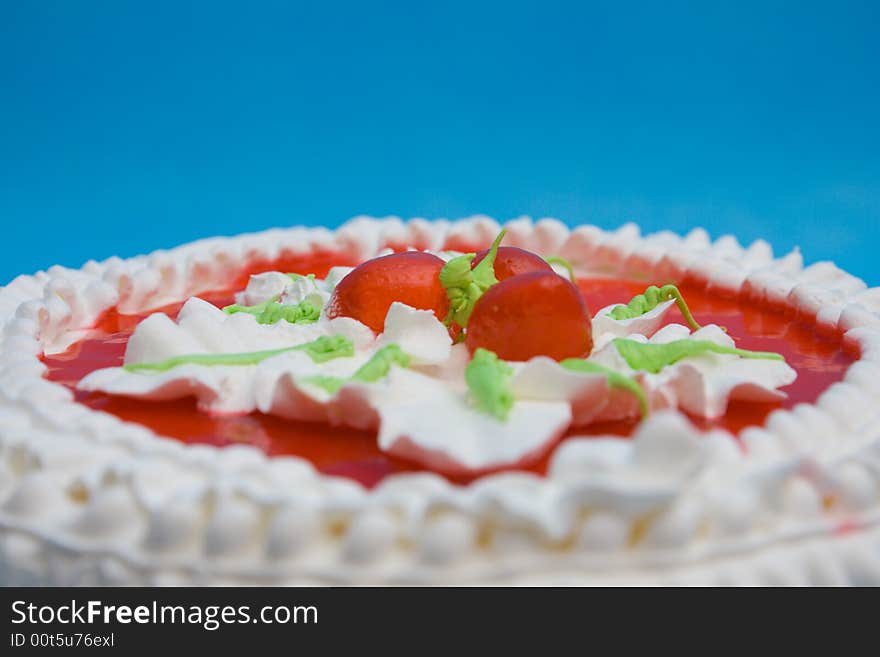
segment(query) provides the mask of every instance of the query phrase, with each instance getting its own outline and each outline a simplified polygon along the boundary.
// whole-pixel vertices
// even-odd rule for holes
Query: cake
[[[0,581],[21,585],[640,584],[879,584],[880,561],[880,291],[824,261],[805,267],[798,250],[777,258],[761,239],[745,248],[731,235],[712,241],[705,231],[643,235],[634,224],[613,231],[524,218],[502,225],[484,216],[449,222],[358,217],[335,230],[299,227],[194,242],[171,250],[20,276],[0,291]],[[534,271],[506,271],[500,248],[521,249]],[[408,267],[408,289],[391,272]]]

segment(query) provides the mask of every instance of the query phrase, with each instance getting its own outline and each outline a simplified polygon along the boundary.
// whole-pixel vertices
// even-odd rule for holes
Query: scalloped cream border
[[[813,404],[773,412],[764,428],[744,431],[745,456],[732,449],[732,438],[719,431],[694,443],[697,473],[669,481],[663,468],[637,453],[620,481],[595,480],[591,464],[578,461],[576,448],[558,451],[546,479],[523,473],[498,474],[461,488],[430,474],[394,475],[369,492],[352,481],[322,475],[297,458],[268,459],[255,448],[188,446],[75,403],[69,390],[45,380],[39,354],[61,351],[86,333],[103,311],[116,305],[122,312],[154,308],[217,287],[250,261],[321,249],[336,250],[362,261],[389,245],[434,249],[488,244],[500,228],[494,220],[479,216],[452,222],[357,217],[335,231],[301,227],[201,241],[144,256],[87,263],[79,271],[58,267],[13,281],[0,291],[0,580],[7,584],[230,584],[715,583],[880,584],[880,288],[867,289],[864,283],[824,261],[804,268],[798,251],[774,260],[770,245],[760,240],[744,249],[731,235],[712,241],[700,228],[683,237],[667,232],[643,236],[632,223],[610,233],[589,225],[570,230],[556,219],[508,221],[508,243],[567,258],[582,272],[648,276],[670,282],[700,281],[722,296],[741,296],[784,308],[857,349],[862,357]],[[699,436],[695,430],[669,414],[642,427],[640,437],[675,442]]]

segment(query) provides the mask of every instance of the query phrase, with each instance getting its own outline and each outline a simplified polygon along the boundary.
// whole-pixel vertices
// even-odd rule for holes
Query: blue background
[[[4,234],[0,281],[56,263],[77,266],[90,257],[128,256],[202,237],[301,223],[335,225],[355,214],[450,217],[484,212],[501,219],[527,214],[614,227],[632,219],[648,230],[706,227],[715,235],[733,231],[743,242],[766,236],[780,252],[800,244],[807,260],[832,259],[876,286],[880,281],[874,253],[880,217],[880,3],[828,3],[821,9],[805,3],[557,3],[345,3],[26,2],[0,0],[0,213]]]

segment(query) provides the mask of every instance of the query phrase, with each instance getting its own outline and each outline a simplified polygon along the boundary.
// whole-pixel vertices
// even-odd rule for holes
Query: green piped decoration
[[[255,365],[269,358],[292,351],[304,351],[314,362],[319,363],[342,357],[350,357],[354,355],[354,346],[351,340],[342,336],[322,336],[314,341],[289,347],[251,352],[219,354],[199,354],[181,355],[157,362],[149,363],[135,363],[124,365],[123,369],[130,372],[163,372],[178,366],[189,364],[208,366],[246,366]]]
[[[607,315],[616,320],[624,320],[636,318],[652,310],[662,303],[673,299],[687,323],[692,330],[700,330],[700,326],[695,320],[676,285],[669,284],[662,287],[652,286],[648,287],[644,293],[633,298],[628,304],[615,306]]]
[[[253,306],[246,306],[234,304],[223,308],[223,312],[227,314],[245,313],[253,315],[259,324],[274,324],[281,320],[294,324],[304,324],[317,322],[320,317],[322,305],[310,296],[294,305],[279,304],[277,296],[267,301]]]
[[[507,363],[499,359],[494,352],[478,347],[465,370],[465,378],[473,404],[480,411],[493,416],[502,421],[507,419],[515,401],[510,382],[513,372],[512,367]]]
[[[503,229],[495,239],[487,255],[471,270],[471,265],[476,255],[472,253],[459,256],[448,261],[441,270],[439,276],[440,283],[445,289],[450,302],[450,309],[443,322],[448,326],[453,322],[465,327],[475,304],[487,289],[498,282],[494,272],[494,263],[500,243],[507,231]]]
[[[351,381],[370,383],[378,381],[387,375],[392,365],[397,365],[401,367],[408,367],[410,363],[410,357],[396,344],[390,344],[381,348],[348,379],[324,375],[314,375],[302,378],[301,382],[311,384],[323,389],[330,394],[334,394],[345,384]]]
[[[577,281],[572,264],[566,259],[559,256],[552,256],[544,258],[549,265],[558,265],[564,268],[567,272],[570,280],[573,284],[577,284]]]
[[[610,386],[630,392],[637,397],[642,418],[646,417],[649,412],[648,402],[644,392],[640,385],[632,378],[597,363],[582,359],[570,358],[559,362],[562,367],[570,371],[604,375],[607,379]]]
[[[708,353],[738,356],[742,358],[775,360],[784,362],[784,357],[780,354],[773,352],[752,351],[719,345],[711,341],[686,339],[665,343],[644,343],[623,338],[615,338],[613,342],[619,353],[633,370],[659,373],[663,368],[686,358],[698,356]]]

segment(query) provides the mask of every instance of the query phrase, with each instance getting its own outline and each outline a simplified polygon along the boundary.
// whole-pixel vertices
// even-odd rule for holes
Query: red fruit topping
[[[552,268],[543,258],[532,252],[516,247],[502,246],[498,248],[494,264],[494,271],[497,281],[503,281],[516,275],[538,271],[553,272]],[[489,254],[489,248],[477,253],[472,262],[471,267],[475,267]]]
[[[489,288],[476,302],[467,324],[466,343],[471,353],[480,347],[493,351],[501,360],[524,361],[541,354],[559,361],[567,358],[588,356],[592,348],[591,318],[580,292],[572,283],[552,272],[531,272],[509,278]]]
[[[439,273],[445,264],[443,260],[431,254],[420,252],[404,252],[371,259],[359,265],[338,283],[328,304],[327,316],[331,318],[343,316],[358,320],[377,333],[382,332],[386,315],[391,304],[397,301],[418,309],[431,310],[442,321],[448,312],[449,302],[445,289],[439,282]]]

